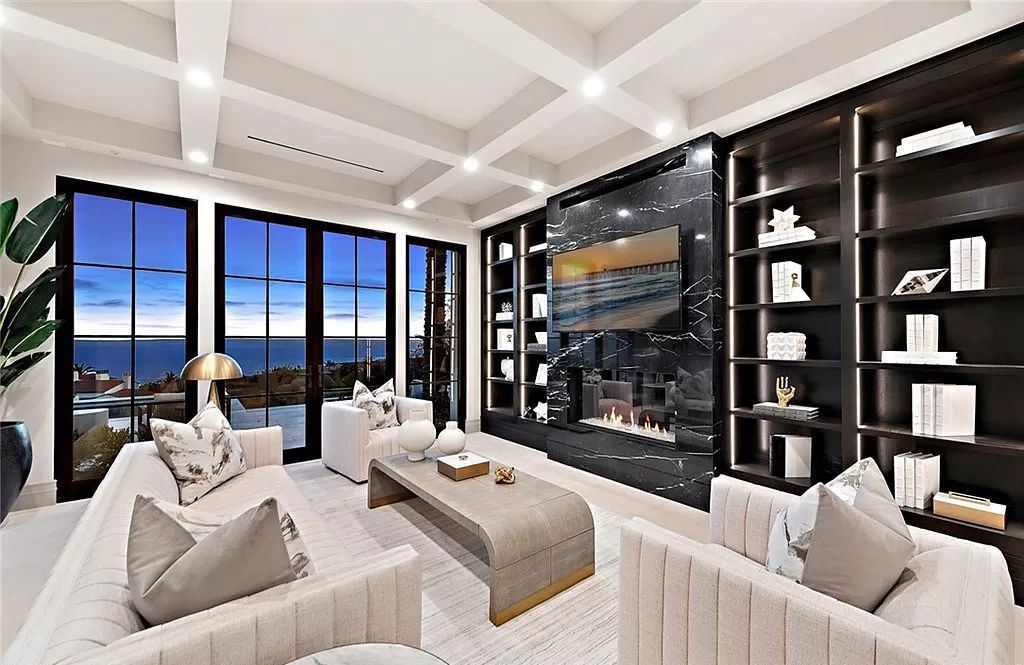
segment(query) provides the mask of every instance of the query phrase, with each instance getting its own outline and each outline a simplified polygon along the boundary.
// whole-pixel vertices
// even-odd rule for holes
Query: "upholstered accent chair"
[[[323,403],[322,412],[322,461],[324,465],[356,482],[367,481],[368,465],[372,459],[393,455],[402,452],[398,444],[398,427],[370,430],[368,412],[352,405],[351,399]],[[400,425],[411,416],[413,409],[424,408],[426,420],[433,422],[432,403],[426,400],[400,396],[396,396],[397,417]]]
[[[769,532],[776,514],[798,497],[727,477],[718,477],[712,481],[710,544],[701,544],[637,518],[624,525],[621,534],[618,647],[619,665],[663,665],[681,663],[720,665],[1012,665],[1014,654],[1013,596],[1007,565],[998,549],[913,527],[909,528],[918,548],[904,575],[873,614],[841,602],[764,569]]]

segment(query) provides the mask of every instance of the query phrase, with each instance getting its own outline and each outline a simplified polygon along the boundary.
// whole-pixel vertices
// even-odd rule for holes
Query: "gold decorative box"
[[[1005,530],[1005,520],[1006,506],[983,498],[952,492],[946,493],[940,492],[933,498],[933,510],[935,514],[966,522],[1001,530]]]
[[[459,481],[475,477],[489,474],[489,460],[470,451],[437,458],[437,471],[455,481]]]

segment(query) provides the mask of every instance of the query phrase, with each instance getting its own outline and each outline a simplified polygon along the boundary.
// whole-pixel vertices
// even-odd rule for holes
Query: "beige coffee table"
[[[421,462],[411,462],[402,454],[370,461],[368,481],[368,508],[374,508],[418,497],[481,538],[487,550],[489,563],[490,619],[494,625],[500,625],[584,579],[594,574],[594,523],[589,506],[579,495],[516,470],[517,482],[511,485],[495,484],[492,474],[498,462],[490,461],[490,474],[456,482],[436,470],[436,455]]]

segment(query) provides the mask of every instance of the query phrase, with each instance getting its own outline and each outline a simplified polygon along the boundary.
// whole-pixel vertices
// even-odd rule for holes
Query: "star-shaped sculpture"
[[[773,217],[769,224],[776,232],[781,231],[790,230],[794,228],[794,223],[800,219],[799,215],[794,214],[794,206],[791,206],[784,211],[773,209]]]

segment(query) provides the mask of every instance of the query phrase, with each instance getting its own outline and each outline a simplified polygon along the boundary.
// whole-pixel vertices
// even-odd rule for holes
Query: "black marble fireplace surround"
[[[721,389],[723,330],[722,269],[723,159],[717,151],[719,137],[709,134],[547,200],[547,248],[548,312],[552,312],[552,255],[675,225],[680,228],[682,320],[679,330],[608,330],[568,333],[559,331],[549,316],[548,341],[548,454],[551,459],[705,510],[709,509],[710,482],[720,464],[723,424]],[[585,392],[587,404],[598,405],[594,383],[607,383],[605,405],[629,399],[628,385],[634,386],[633,418],[675,410],[661,422],[672,422],[673,434],[669,440],[585,424],[582,420],[602,413],[580,412]]]

